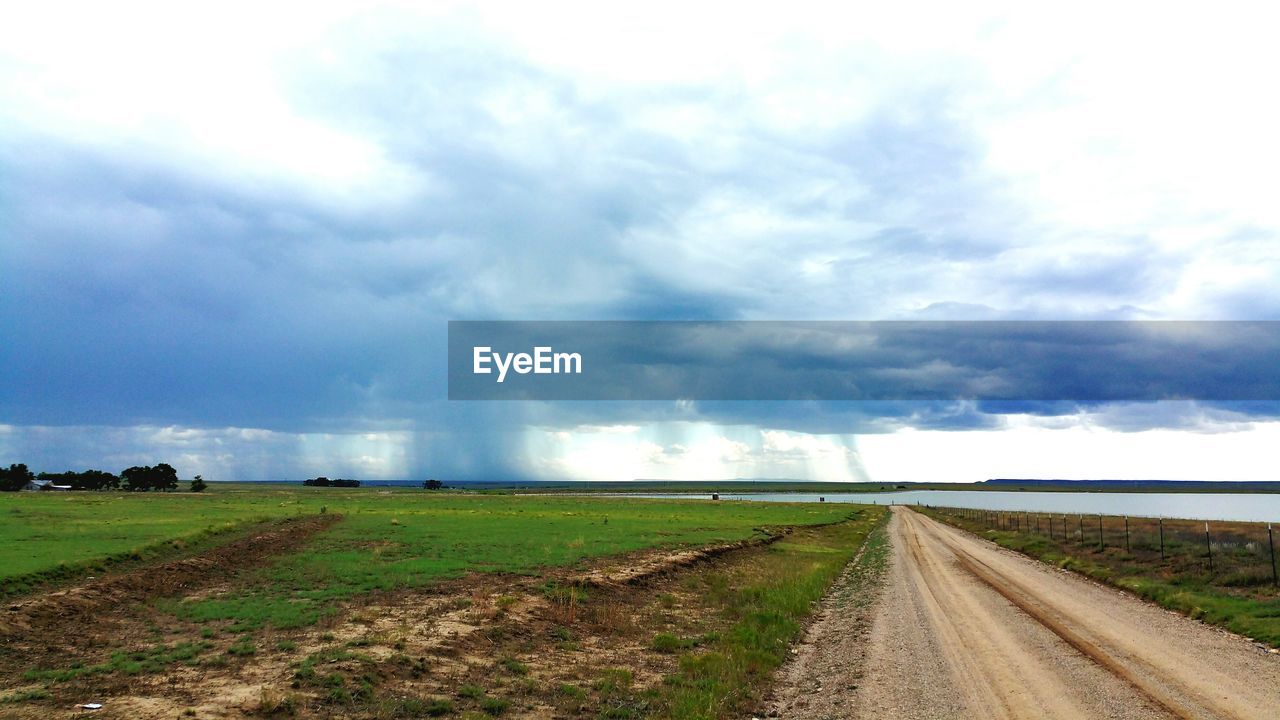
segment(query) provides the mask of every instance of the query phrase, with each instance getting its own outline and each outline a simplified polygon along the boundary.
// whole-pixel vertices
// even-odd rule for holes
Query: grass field
[[[10,673],[0,684],[3,706],[32,717],[75,697],[112,697],[115,707],[127,706],[140,686],[162,696],[174,692],[177,714],[204,713],[233,688],[251,687],[255,701],[239,705],[261,715],[367,717],[536,715],[549,707],[573,717],[733,718],[748,709],[831,581],[885,515],[884,509],[832,504],[770,504],[623,498],[440,493],[412,489],[219,486],[205,494],[27,493],[0,495],[0,574],[16,602],[87,574],[154,575],[153,566],[187,556],[235,558],[227,549],[304,518],[311,529],[292,549],[217,575],[208,588],[113,599],[105,635],[88,626],[54,624],[1,650]],[[784,539],[746,547],[702,568],[667,572],[641,587],[595,588],[560,584],[598,566],[627,568],[629,554],[775,538],[786,529]],[[185,666],[198,670],[210,704],[201,709],[190,685],[175,691],[174,673]],[[441,622],[467,631],[442,638],[432,628]],[[431,669],[434,665],[454,667],[446,677]]]
[[[174,541],[204,540],[240,526],[274,518],[330,513],[342,515],[343,521],[315,539],[306,552],[285,558],[269,571],[272,583],[311,593],[318,599],[377,589],[408,587],[467,571],[520,571],[648,547],[706,544],[747,538],[762,527],[835,521],[848,513],[848,507],[691,503],[620,498],[528,497],[447,494],[408,489],[345,489],[286,486],[220,485],[205,494],[60,493],[0,493],[0,587],[23,587],[46,576],[64,576],[75,570],[101,570],[115,560],[134,558],[172,547]]]
[[[207,495],[77,492],[73,493],[1,493],[0,501],[0,582],[47,572],[60,566],[74,566],[142,552],[153,546],[175,540],[191,539],[210,531],[225,530],[242,523],[282,514],[284,509],[261,499],[230,493],[211,493]]]
[[[1203,521],[1071,515],[1067,516],[1030,513],[999,513],[961,509],[916,507],[920,512],[983,536],[1007,548],[1136,593],[1163,606],[1280,648],[1280,589],[1275,587],[1266,525],[1260,523],[1210,522],[1210,543],[1206,545]]]

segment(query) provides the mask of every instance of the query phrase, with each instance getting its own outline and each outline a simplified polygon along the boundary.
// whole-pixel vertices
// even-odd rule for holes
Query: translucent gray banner
[[[1274,321],[868,321],[451,321],[448,336],[448,395],[451,400],[810,400],[1152,401],[1157,400],[1270,401],[1280,399],[1280,322]]]

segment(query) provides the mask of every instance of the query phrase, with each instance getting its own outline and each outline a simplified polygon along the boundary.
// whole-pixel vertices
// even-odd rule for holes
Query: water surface
[[[1137,517],[1151,517],[1270,522],[1280,523],[1280,494],[1144,493],[1099,492],[965,491],[922,490],[884,493],[720,493],[720,499],[777,502],[818,502],[821,497],[827,502],[845,503],[927,505],[997,510],[1122,515]],[[642,497],[710,499],[711,494],[643,494]]]

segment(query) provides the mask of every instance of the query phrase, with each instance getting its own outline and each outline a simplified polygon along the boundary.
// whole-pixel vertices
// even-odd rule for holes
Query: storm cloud
[[[1099,406],[1067,392],[1064,403],[1028,407],[965,401],[859,403],[462,403],[446,401],[446,321],[467,319],[610,320],[1280,320],[1280,218],[1266,185],[1280,154],[1274,132],[1280,112],[1267,94],[1245,93],[1276,60],[1255,19],[1169,14],[1167,33],[1134,58],[1132,34],[1144,17],[1034,18],[976,8],[922,27],[909,9],[829,17],[818,6],[757,14],[670,6],[619,16],[593,9],[333,7],[186,11],[128,4],[111,10],[26,8],[0,32],[0,453],[48,470],[180,457],[183,474],[256,479],[322,472],[380,477],[529,477],[558,473],[542,434],[621,425],[650,427],[653,435],[713,426],[760,457],[805,443],[763,440],[766,430],[829,437],[914,429],[999,430],[1006,416],[1071,419],[1125,431],[1138,426],[1237,430],[1277,418],[1271,405]],[[854,441],[839,441],[849,452],[847,478],[862,475]],[[1136,82],[1147,90],[1142,104],[1125,98]]]

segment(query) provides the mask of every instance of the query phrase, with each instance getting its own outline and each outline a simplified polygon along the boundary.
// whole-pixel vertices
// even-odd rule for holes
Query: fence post
[[[1082,547],[1084,544],[1083,517],[1082,514],[1078,516],[1079,524],[1079,535],[1080,533],[1079,543]]]
[[[1125,539],[1125,546],[1126,552],[1130,552],[1130,546],[1129,525],[1127,516],[1124,517]]]
[[[1103,524],[1103,516],[1099,513],[1098,520],[1099,532],[1100,546],[1100,550],[1105,550],[1105,542]]]
[[[1209,569],[1212,574],[1213,571],[1213,562],[1210,538],[1209,525],[1206,521],[1205,526],[1205,530],[1206,546]]]
[[[1270,552],[1271,566],[1273,577],[1273,587],[1280,587],[1280,578],[1277,573],[1277,569],[1274,544],[1272,524],[1268,522],[1268,539]]]
[[[1163,518],[1158,518],[1159,532],[1159,539],[1161,560],[1165,561],[1165,548],[1163,530]]]

